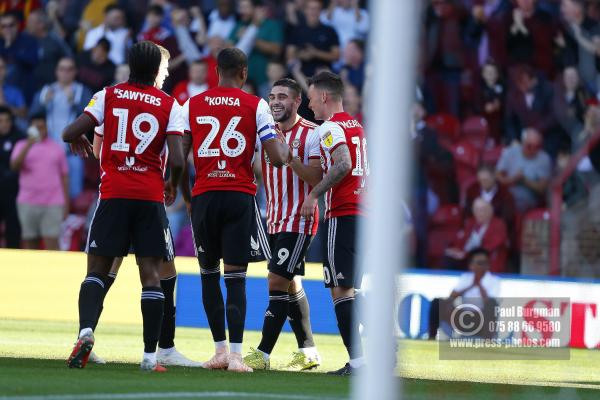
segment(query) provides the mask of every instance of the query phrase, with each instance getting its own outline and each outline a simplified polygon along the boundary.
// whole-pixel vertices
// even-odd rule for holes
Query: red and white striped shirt
[[[310,193],[312,187],[303,181],[293,172],[291,167],[285,166],[278,168],[272,166],[263,149],[262,154],[262,165],[263,177],[267,199],[267,225],[269,234],[284,232],[294,232],[309,235],[315,235],[318,227],[318,208],[315,213],[311,221],[307,221],[299,214],[306,195]],[[294,157],[298,156],[304,164],[308,164],[309,159],[320,159],[320,146],[319,137],[314,130],[318,126],[299,116],[297,121],[289,131],[283,133],[286,143],[290,146]]]

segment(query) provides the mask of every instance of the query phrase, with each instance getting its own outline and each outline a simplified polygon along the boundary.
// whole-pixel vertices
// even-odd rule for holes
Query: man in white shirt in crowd
[[[452,291],[449,297],[444,299],[436,298],[432,301],[429,314],[429,339],[435,339],[440,325],[440,321],[449,322],[450,316],[458,304],[468,302],[479,308],[483,313],[485,322],[494,318],[494,309],[497,305],[496,299],[500,292],[500,279],[489,272],[490,260],[490,254],[486,249],[479,247],[470,251],[467,256],[469,272],[466,272],[461,275],[456,286]],[[485,329],[488,325],[484,323],[484,327],[478,335],[484,338],[491,338],[494,334]]]
[[[131,32],[126,26],[125,14],[122,8],[115,4],[111,4],[106,7],[104,11],[105,16],[104,23],[94,28],[87,32],[84,42],[83,49],[85,51],[93,49],[101,38],[106,38],[110,43],[109,59],[116,65],[124,64],[126,61],[125,57],[127,49],[131,44]]]

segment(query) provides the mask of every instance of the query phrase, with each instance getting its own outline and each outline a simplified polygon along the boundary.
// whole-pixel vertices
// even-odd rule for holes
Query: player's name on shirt
[[[125,99],[137,101],[141,101],[145,103],[161,107],[161,99],[152,95],[145,93],[137,91],[126,90],[117,88],[115,88],[114,91],[115,94],[118,99]]]
[[[224,97],[226,96],[210,97],[208,96],[204,98],[208,105],[213,106],[233,106],[240,107],[240,99],[236,97]]]

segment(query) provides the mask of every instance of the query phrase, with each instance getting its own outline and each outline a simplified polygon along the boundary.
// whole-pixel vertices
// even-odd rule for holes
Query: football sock
[[[304,289],[301,289],[300,291],[289,296],[289,310],[288,312],[289,322],[297,340],[298,348],[305,348],[314,347],[314,343],[311,326],[310,317],[310,308]]]
[[[143,327],[144,349],[144,353],[152,353],[156,352],[157,343],[160,335],[160,331],[163,317],[164,299],[164,295],[162,289],[159,287],[143,287],[141,297],[141,308],[143,319]]]
[[[102,300],[102,304],[101,304],[99,309],[97,318],[93,327],[94,332],[95,331],[101,315],[103,310],[103,303],[106,296],[106,295],[110,289],[116,278],[117,273],[109,272],[107,277],[105,279],[104,296],[103,294]]]
[[[163,349],[168,349],[174,347],[175,327],[176,309],[174,301],[174,294],[177,276],[175,275],[166,279],[161,279],[160,283],[165,297],[164,307],[164,311],[160,336],[159,341],[159,347]]]
[[[226,340],[225,327],[224,302],[220,284],[220,269],[217,265],[217,267],[210,269],[201,268],[202,298],[203,303],[214,342],[221,342]]]
[[[156,363],[157,361],[156,356],[156,352],[148,352],[144,351],[143,355],[143,359],[145,359],[151,361],[152,363]]]
[[[96,325],[98,315],[98,311],[101,305],[105,291],[105,277],[100,274],[94,273],[88,273],[80,287],[79,298],[79,329],[80,331],[85,328],[89,328],[93,329]]]
[[[234,352],[233,348],[233,344],[243,343],[243,338],[246,313],[246,270],[239,270],[237,271],[229,271],[224,273],[224,278],[227,291],[226,312],[227,323],[229,334],[229,341],[231,345],[231,351]]]
[[[224,341],[215,342],[215,351],[216,353],[227,352],[227,342],[226,340],[222,340]]]
[[[356,359],[362,357],[362,347],[360,343],[353,347],[353,338],[359,338],[359,333],[358,324],[354,321],[353,314],[354,297],[339,297],[341,298],[334,299],[335,311],[341,337],[351,359]]]
[[[271,354],[282,328],[288,314],[289,302],[289,296],[287,292],[281,291],[269,291],[269,302],[264,319],[262,333],[262,338],[257,350],[264,352],[262,353]]]

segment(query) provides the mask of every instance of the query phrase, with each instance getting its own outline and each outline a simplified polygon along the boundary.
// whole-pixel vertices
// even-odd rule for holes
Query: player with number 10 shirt
[[[263,100],[241,90],[248,73],[247,57],[240,49],[228,48],[221,51],[217,58],[218,86],[193,97],[186,102],[182,108],[185,131],[190,134],[184,136],[184,154],[192,147],[196,176],[191,202],[191,216],[194,240],[201,271],[203,302],[215,344],[215,355],[204,364],[204,368],[217,369],[226,368],[231,371],[244,372],[253,371],[242,360],[242,345],[246,310],[245,279],[247,267],[251,253],[251,236],[257,223],[254,197],[257,190],[252,166],[258,139],[274,164],[280,166],[290,159],[289,147],[279,139],[274,129],[274,122],[268,104]],[[224,277],[227,290],[227,305],[224,304],[220,284],[220,259],[224,262]],[[230,355],[226,344],[225,319],[229,330]]]

